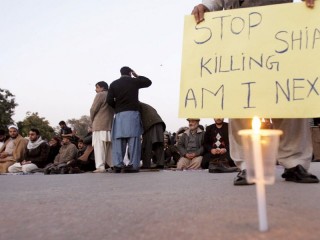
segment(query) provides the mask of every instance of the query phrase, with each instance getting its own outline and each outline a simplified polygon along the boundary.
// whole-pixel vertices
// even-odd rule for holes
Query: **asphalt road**
[[[70,175],[0,175],[1,208],[0,219],[0,240],[16,239],[31,240],[43,239],[47,240],[56,239],[80,240],[85,239],[136,240],[191,239],[199,240],[230,239],[261,239],[265,240],[288,239],[306,240],[311,239],[320,240],[320,184],[302,184],[286,182],[281,178],[282,168],[277,166],[276,172],[277,176],[275,185],[267,186],[267,210],[270,230],[261,234],[258,229],[258,221],[255,186],[233,186],[233,179],[236,173],[218,174],[212,174],[205,171],[173,171],[145,172],[126,174],[101,173],[97,174],[90,173]],[[312,163],[310,171],[320,177],[320,163]]]

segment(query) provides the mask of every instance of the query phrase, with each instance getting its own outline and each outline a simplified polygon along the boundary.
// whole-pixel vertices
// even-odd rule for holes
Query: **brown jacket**
[[[108,91],[104,91],[96,94],[95,98],[90,110],[90,116],[92,123],[92,131],[104,131],[111,130],[113,120],[114,112],[113,108],[108,105],[106,101],[107,97]]]
[[[14,141],[14,145],[13,156],[12,155],[13,159],[12,160],[18,162],[22,161],[24,157],[25,151],[27,144],[28,141],[20,135],[18,135]],[[0,150],[0,153],[4,152],[6,147],[6,146],[10,140],[10,138],[6,140],[6,141]],[[7,156],[8,160],[10,160],[9,158],[8,158]]]
[[[54,164],[57,165],[62,163],[66,163],[70,161],[75,160],[77,157],[77,153],[78,151],[76,147],[73,143],[70,143],[66,145],[62,145],[57,156],[56,156],[54,160]]]

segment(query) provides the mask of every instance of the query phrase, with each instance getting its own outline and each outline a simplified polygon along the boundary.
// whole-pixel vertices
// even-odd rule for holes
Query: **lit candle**
[[[267,231],[268,229],[267,213],[266,208],[266,203],[265,184],[264,173],[261,146],[261,138],[260,131],[261,123],[258,117],[254,117],[252,123],[252,130],[253,128],[252,137],[252,141],[254,161],[255,178],[256,188],[257,200],[259,220],[259,230],[262,231]]]
[[[244,149],[244,153],[246,161],[247,175],[247,180],[249,183],[256,182],[256,188],[257,202],[259,221],[259,231],[267,231],[268,229],[267,213],[266,208],[266,199],[265,184],[273,184],[275,179],[275,172],[274,170],[276,161],[277,151],[279,144],[279,139],[282,132],[281,130],[269,129],[260,129],[261,124],[259,118],[254,117],[252,123],[252,129],[241,129],[238,133],[242,138],[242,142]]]

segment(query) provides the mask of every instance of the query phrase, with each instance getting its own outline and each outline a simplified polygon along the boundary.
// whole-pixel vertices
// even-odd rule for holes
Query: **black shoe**
[[[68,174],[70,169],[68,166],[67,166],[60,168],[60,174]]]
[[[57,168],[51,168],[50,173],[50,175],[56,174],[60,174],[60,170]]]
[[[68,173],[70,174],[74,174],[83,173],[83,171],[82,171],[77,167],[73,167],[71,168],[70,168]]]
[[[238,172],[239,170],[239,168],[235,167],[228,167],[223,164],[224,163],[220,163],[218,164],[209,164],[209,173],[225,173]]]
[[[114,166],[113,169],[113,173],[121,173],[122,169],[122,167],[120,167]]]
[[[132,165],[127,165],[129,166],[125,166],[122,170],[122,173],[135,173],[139,172],[139,169],[134,169]]]
[[[51,169],[50,168],[46,168],[45,170],[44,168],[44,173],[45,175],[49,175],[51,171]]]
[[[291,181],[299,183],[319,183],[319,179],[316,176],[309,173],[307,171],[303,166],[299,164],[295,167],[287,169],[286,168],[283,174],[282,173],[282,178],[285,178],[286,181]]]
[[[163,165],[156,165],[156,167],[155,168],[160,170],[161,169],[162,170],[166,167]]]
[[[254,183],[248,183],[248,182],[246,178],[246,171],[245,169],[241,171],[240,171],[236,177],[235,177],[234,181],[234,185],[238,186],[243,185],[251,185]]]

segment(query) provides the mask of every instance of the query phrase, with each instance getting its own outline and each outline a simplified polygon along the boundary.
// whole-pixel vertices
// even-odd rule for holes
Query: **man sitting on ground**
[[[5,173],[8,171],[8,167],[12,165],[16,162],[23,160],[25,149],[27,144],[27,140],[22,137],[18,132],[18,127],[14,125],[10,125],[8,128],[9,130],[9,134],[10,138],[6,140],[6,141],[0,150],[0,173]]]
[[[8,172],[13,173],[23,172],[24,173],[30,173],[35,170],[39,168],[44,168],[48,163],[48,156],[50,147],[49,146],[41,137],[38,129],[32,128],[29,132],[29,141],[26,148],[24,156],[25,157],[8,168]]]
[[[204,151],[203,145],[204,133],[199,127],[199,123],[200,119],[196,118],[188,118],[189,124],[189,129],[185,131],[179,139],[178,144],[178,148],[181,156],[182,156],[179,160],[177,164],[177,169],[179,170],[196,169],[200,169],[201,167],[202,155]]]
[[[204,137],[204,145],[205,153],[201,165],[202,169],[209,169],[209,173],[215,173],[234,172],[238,170],[238,169],[230,158],[229,149],[228,127],[228,123],[224,122],[224,118],[214,118],[214,124],[207,126]]]
[[[59,154],[55,157],[53,165],[52,163],[46,166],[44,173],[47,174],[55,174],[66,173],[65,171],[67,168],[67,163],[73,161],[77,158],[77,155],[78,151],[76,146],[72,143],[71,142],[71,137],[69,136],[64,136],[62,140],[62,145],[59,151]]]

